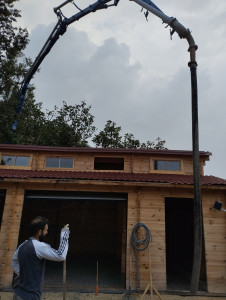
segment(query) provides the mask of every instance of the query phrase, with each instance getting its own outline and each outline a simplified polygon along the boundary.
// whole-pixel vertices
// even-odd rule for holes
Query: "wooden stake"
[[[98,260],[97,262],[97,266],[96,279],[96,295],[98,295]]]
[[[66,258],[63,262],[63,300],[66,300]]]
[[[160,295],[158,291],[153,284],[152,279],[151,261],[150,249],[150,246],[149,244],[148,250],[148,254],[149,270],[149,282],[144,292],[141,297],[141,300],[143,300],[149,288],[150,288],[150,299],[153,299],[153,290],[154,290],[156,294],[159,298],[161,300],[163,300],[162,296]]]
[[[153,298],[153,290],[152,275],[151,261],[150,248],[150,243],[148,249],[148,254],[149,268],[149,272],[150,288],[150,299],[152,300]]]
[[[162,296],[160,295],[158,291],[153,284],[152,287],[156,294],[159,298],[159,299],[163,300]],[[150,283],[149,283],[146,288],[144,292],[141,297],[141,300],[143,300],[145,296],[145,295],[150,287]]]

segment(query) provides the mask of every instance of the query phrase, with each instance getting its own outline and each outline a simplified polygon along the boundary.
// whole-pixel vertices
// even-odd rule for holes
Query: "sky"
[[[90,112],[95,118],[94,125],[98,128],[97,132],[103,129],[108,119],[115,122],[117,126],[121,126],[123,133],[131,133],[142,142],[153,141],[158,137],[166,141],[165,147],[172,150],[192,150],[191,82],[190,77],[188,44],[185,39],[180,39],[176,32],[170,38],[170,29],[157,17],[150,13],[147,21],[141,8],[137,3],[127,0],[120,0],[117,7],[113,6],[90,14],[75,22],[68,27],[67,31],[57,42],[40,66],[40,72],[35,74],[31,82],[35,85],[36,89],[35,93],[37,102],[42,102],[44,111],[53,109],[55,105],[61,107],[63,101],[70,105],[79,104],[83,101],[92,106]],[[201,151],[207,151],[212,153],[204,169],[205,175],[212,175],[226,179],[226,164],[225,160],[226,146],[225,130],[226,126],[226,80],[226,0],[155,0],[154,2],[167,16],[176,18],[184,27],[189,28],[198,47],[196,52],[199,108],[199,147]],[[58,19],[52,9],[65,1],[56,0],[19,0],[15,6],[21,10],[20,26],[28,28],[30,41],[25,53],[34,60],[52,31]],[[78,12],[74,4],[70,3],[61,10],[65,17],[70,17]],[[90,0],[75,0],[75,4],[83,9],[96,1]]]

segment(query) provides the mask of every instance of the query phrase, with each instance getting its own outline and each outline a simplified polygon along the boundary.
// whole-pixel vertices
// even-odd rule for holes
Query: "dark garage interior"
[[[194,216],[193,218],[194,208],[193,199],[189,198],[165,198],[165,215],[166,237],[166,260],[167,282],[167,290],[180,290],[189,291],[192,271],[194,244]],[[203,241],[201,271],[200,275],[199,290],[206,290],[206,271],[204,242]]]
[[[19,238],[19,244],[28,238],[28,227],[31,220],[38,216],[43,216],[49,219],[49,231],[45,241],[54,248],[58,248],[60,232],[61,228],[66,224],[70,224],[70,230],[69,249],[66,262],[67,268],[66,272],[67,276],[67,289],[83,291],[95,291],[96,282],[97,266],[98,265],[98,279],[99,290],[121,290],[125,289],[125,265],[127,210],[127,194],[113,193],[70,192],[42,191],[27,191],[25,197],[22,215]],[[63,271],[63,263],[46,261],[46,266],[44,288],[47,289],[62,287]]]

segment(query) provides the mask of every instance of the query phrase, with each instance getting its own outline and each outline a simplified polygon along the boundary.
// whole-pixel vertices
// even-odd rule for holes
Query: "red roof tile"
[[[86,172],[64,171],[51,171],[43,170],[37,171],[29,170],[7,169],[0,169],[0,178],[12,178],[27,179],[31,178],[36,179],[40,178],[45,179],[69,179],[92,180],[112,181],[141,182],[163,183],[174,184],[178,184],[193,185],[193,175],[164,174],[157,174],[149,173],[151,174],[141,173],[137,173],[133,174],[129,173],[111,172]],[[217,177],[211,176],[201,176],[200,180],[202,185],[226,185],[226,180]]]

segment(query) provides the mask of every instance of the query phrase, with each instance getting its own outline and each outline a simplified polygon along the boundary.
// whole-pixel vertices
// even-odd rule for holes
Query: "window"
[[[1,161],[1,165],[14,166],[28,166],[29,162],[29,157],[23,156],[2,156]]]
[[[112,157],[94,157],[94,170],[124,170],[124,158]]]
[[[154,170],[159,170],[176,171],[180,171],[180,161],[175,161],[159,160],[154,160]]]
[[[73,168],[73,158],[65,158],[49,157],[47,158],[46,159],[46,167],[51,168]]]

